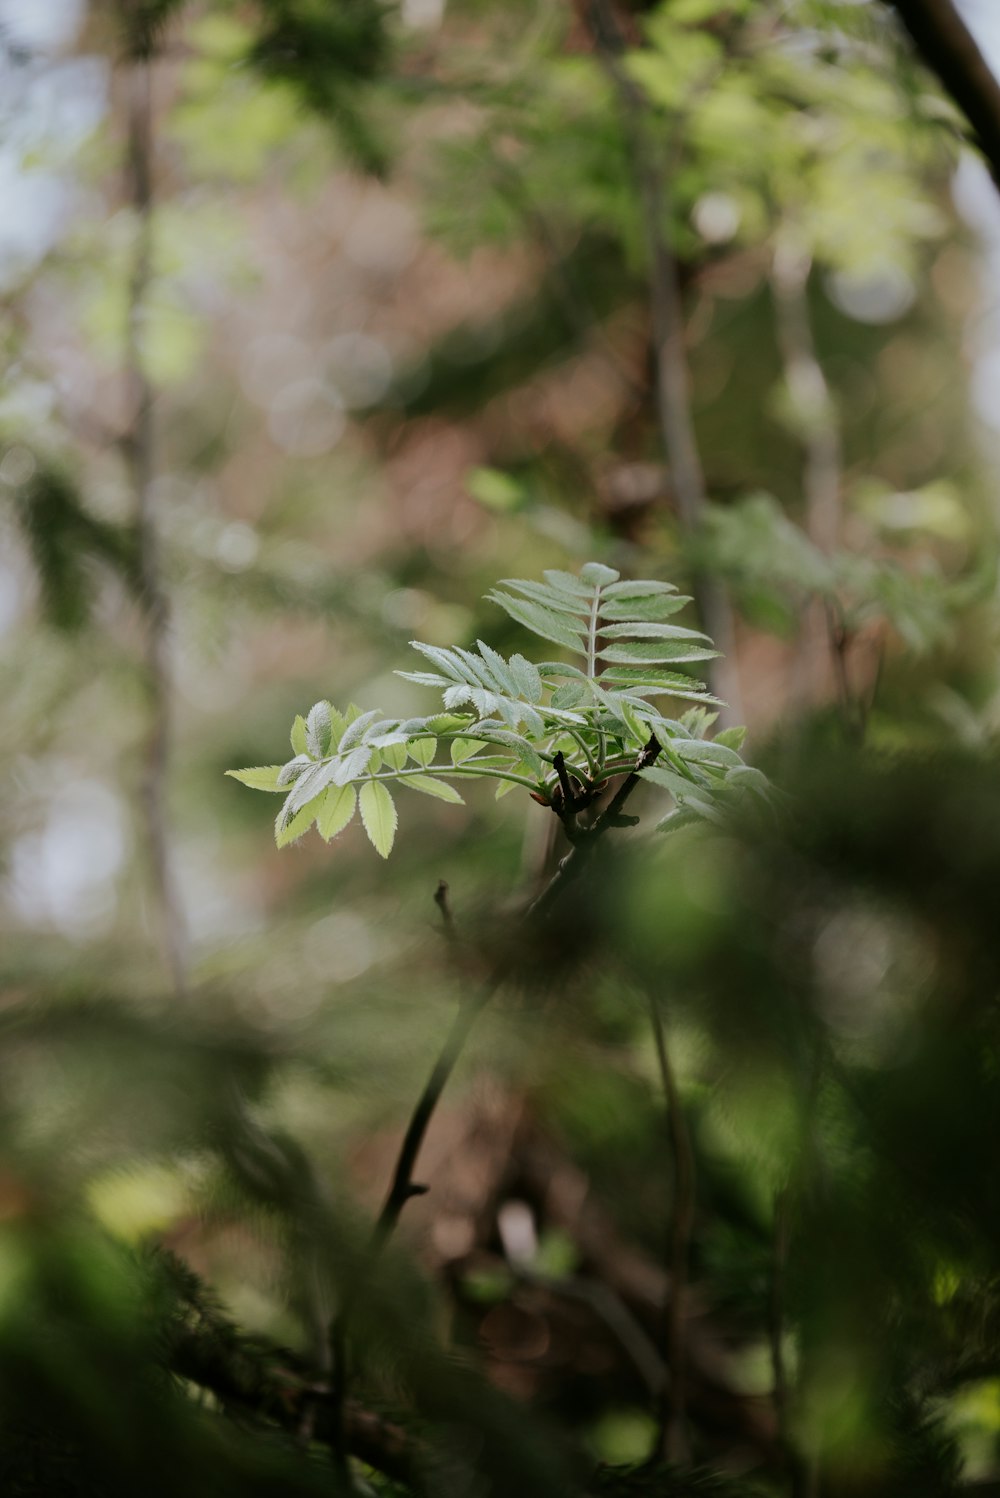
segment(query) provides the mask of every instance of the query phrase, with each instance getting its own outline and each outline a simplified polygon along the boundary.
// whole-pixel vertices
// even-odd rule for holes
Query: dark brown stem
[[[590,0],[588,12],[596,53],[617,93],[639,189],[649,264],[650,300],[656,367],[657,413],[661,439],[669,466],[681,529],[689,537],[702,522],[707,502],[705,480],[693,424],[679,272],[676,259],[663,233],[670,206],[668,189],[661,163],[650,139],[648,103],[622,63],[624,42],[608,0]],[[725,588],[711,574],[698,573],[693,584],[704,627],[722,653],[712,667],[713,686],[735,721],[742,721],[741,693],[735,659],[735,630],[731,606]]]
[[[841,716],[846,735],[853,741],[861,737],[857,712],[851,688],[847,659],[850,642],[850,635],[836,605],[829,600],[825,605],[827,632],[837,690]]]
[[[937,78],[971,125],[975,141],[988,163],[995,181],[1000,185],[1000,85],[952,0],[893,0],[892,6],[910,37],[922,61]]]
[[[693,1150],[669,1053],[660,1008],[654,996],[649,994],[649,1008],[667,1114],[674,1171],[674,1198],[669,1250],[669,1279],[665,1332],[665,1359],[669,1372],[661,1410],[658,1453],[661,1459],[674,1463],[686,1461],[689,1456],[686,1422],[686,1359],[685,1310],[686,1290],[695,1212],[695,1178]]]
[[[454,942],[456,938],[456,930],[454,918],[449,899],[449,884],[442,878],[435,889],[434,900],[441,914],[444,932],[449,941]]]
[[[335,1461],[343,1472],[346,1463],[342,1421],[348,1393],[348,1335],[351,1312],[362,1290],[367,1273],[391,1238],[407,1202],[430,1189],[415,1180],[414,1172],[427,1130],[477,1020],[515,968],[519,946],[516,935],[537,925],[580,874],[600,841],[611,829],[620,825],[621,813],[640,780],[639,772],[654,762],[661,746],[652,736],[605,811],[588,831],[581,833],[539,896],[525,909],[508,944],[508,955],[502,958],[478,992],[465,1000],[458,1009],[412,1113],[397,1155],[388,1193],[372,1231],[370,1247],[363,1266],[342,1291],[341,1307],[330,1328],[330,1341],[334,1364],[331,1424],[331,1446]]]

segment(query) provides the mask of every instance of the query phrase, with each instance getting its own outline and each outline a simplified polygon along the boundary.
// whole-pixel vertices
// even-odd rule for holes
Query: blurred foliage
[[[970,1498],[1000,1487],[1000,1236],[996,893],[1000,872],[996,584],[995,251],[989,181],[961,151],[961,118],[913,60],[888,5],[837,0],[685,0],[607,7],[627,46],[620,64],[663,178],[662,215],[650,223],[628,111],[597,41],[594,6],[450,0],[154,0],[0,5],[0,162],[10,201],[0,235],[4,368],[0,389],[0,830],[0,1483],[12,1495],[372,1492],[389,1495],[790,1494],[794,1498]],[[345,822],[334,857],[316,838],[276,851],[263,808],[223,771],[284,761],[287,723],[309,702],[294,753],[329,760],[327,698],[402,742],[372,746],[393,773],[429,684],[392,675],[416,636],[464,721],[480,706],[536,753],[533,634],[556,584],[592,557],[599,577],[649,578],[690,642],[706,575],[729,596],[748,740],[697,707],[670,730],[709,783],[726,772],[779,786],[777,816],[734,798],[721,821],[686,826],[676,765],[647,768],[628,811],[542,925],[519,918],[568,851],[557,817],[518,787],[500,799],[474,783],[464,809],[420,795],[389,865]],[[649,239],[676,265],[692,413],[710,500],[697,527],[682,528],[659,422]],[[508,979],[482,1016],[431,1124],[398,1238],[375,1255],[370,1236],[408,1116],[455,1016],[500,971]],[[349,1397],[338,1417],[329,1329],[351,1309]],[[643,743],[649,705],[617,693],[623,751]],[[554,802],[554,729],[522,778]],[[665,1461],[660,1419],[681,1386],[681,1440]],[[687,1267],[679,1329],[663,1329],[679,1260]],[[577,645],[548,626],[553,675]],[[153,188],[148,213],[135,195],[136,154]],[[135,111],[149,74],[148,139]]]

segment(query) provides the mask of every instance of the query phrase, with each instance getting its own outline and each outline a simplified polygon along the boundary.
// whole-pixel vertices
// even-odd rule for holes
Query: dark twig
[[[444,932],[448,940],[452,942],[456,940],[456,928],[449,897],[449,884],[442,878],[435,889],[434,900],[441,914]]]
[[[640,771],[653,763],[661,750],[656,738],[651,737],[610,803],[592,827],[581,833],[539,896],[526,909],[517,924],[504,956],[478,992],[464,1000],[455,1016],[412,1113],[397,1156],[387,1196],[372,1231],[370,1249],[363,1267],[341,1291],[341,1308],[329,1329],[334,1366],[330,1445],[341,1472],[346,1470],[343,1417],[348,1391],[348,1332],[351,1313],[363,1288],[365,1276],[393,1234],[407,1202],[430,1189],[413,1178],[426,1132],[476,1021],[517,966],[519,946],[516,935],[536,926],[579,876],[596,847],[609,830],[620,825],[623,809],[640,781]]]
[[[674,1195],[669,1254],[669,1289],[666,1307],[665,1358],[670,1376],[663,1393],[659,1437],[659,1457],[675,1464],[687,1460],[689,1455],[686,1425],[687,1384],[686,1375],[685,1300],[695,1209],[694,1154],[670,1057],[660,1008],[654,996],[649,994],[649,1007],[661,1081],[665,1096],[674,1169]]]
[[[853,742],[861,737],[857,711],[851,688],[847,659],[850,643],[850,635],[838,606],[833,602],[827,601],[825,606],[827,633],[836,684],[841,716],[846,734]]]
[[[937,78],[971,125],[975,142],[988,162],[995,181],[1000,185],[1000,85],[952,0],[891,0],[891,5],[911,39],[922,61]]]

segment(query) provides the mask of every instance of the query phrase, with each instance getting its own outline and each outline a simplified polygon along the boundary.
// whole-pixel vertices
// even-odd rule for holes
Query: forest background
[[[995,894],[1000,867],[996,570],[1000,444],[1000,91],[961,22],[996,56],[1000,27],[989,1],[666,0],[658,6],[579,1],[5,0],[0,5],[0,282],[5,360],[0,393],[0,750],[3,754],[0,1054],[0,1471],[11,1494],[394,1492],[451,1495],[615,1491],[899,1495],[1000,1492],[1000,1111]],[[744,754],[777,785],[775,813],[656,833],[671,797],[647,784],[542,931],[517,922],[565,849],[558,818],[525,795],[472,788],[464,808],[400,791],[397,847],[384,863],[360,826],[276,849],[267,802],[223,772],[285,761],[288,724],[318,699],[408,714],[432,711],[409,640],[531,653],[531,635],[483,596],[499,579],[590,562],[679,585],[724,656],[697,669],[726,705],[696,733],[748,725]],[[455,1013],[499,963],[508,980],[479,1022],[431,1123],[399,1235],[376,1257],[369,1239],[411,1110]]]

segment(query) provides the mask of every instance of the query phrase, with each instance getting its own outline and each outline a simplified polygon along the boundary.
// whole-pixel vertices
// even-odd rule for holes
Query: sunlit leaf
[[[383,783],[369,779],[361,786],[359,798],[362,821],[369,839],[376,850],[384,858],[388,857],[394,841],[397,824],[397,815],[393,798]]]
[[[266,766],[226,771],[225,774],[254,789],[272,792],[281,791],[284,787],[279,778],[282,773],[284,767],[279,765]]]
[[[464,804],[463,798],[456,789],[446,782],[436,777],[426,775],[409,775],[402,778],[400,784],[453,804]]]
[[[357,798],[357,793],[353,784],[341,786],[330,786],[323,796],[316,818],[317,829],[322,837],[329,842],[348,826],[355,814]]]

